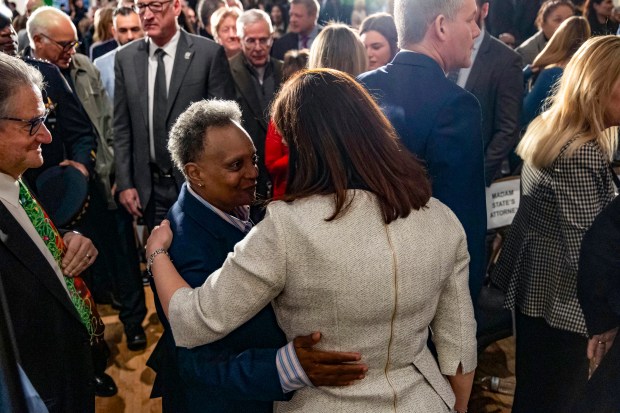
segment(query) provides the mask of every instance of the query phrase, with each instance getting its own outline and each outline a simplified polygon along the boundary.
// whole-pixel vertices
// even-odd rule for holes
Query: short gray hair
[[[236,24],[237,30],[237,36],[241,39],[244,35],[244,31],[246,26],[252,24],[262,21],[266,22],[268,26],[270,35],[273,33],[273,28],[271,20],[268,14],[262,10],[258,9],[250,9],[242,13],[237,20]]]
[[[42,33],[47,35],[50,27],[57,24],[57,19],[52,18],[52,16],[57,18],[64,19],[70,24],[77,36],[76,28],[68,15],[62,11],[53,7],[47,6],[43,6],[36,9],[30,16],[27,21],[26,28],[30,44],[33,49],[35,49],[34,35]]]
[[[20,59],[0,52],[0,79],[4,79],[0,83],[0,117],[6,117],[10,116],[9,110],[14,104],[13,99],[19,90],[25,87],[36,87],[41,90],[44,86],[43,81],[43,77],[37,69],[29,65]]]
[[[206,130],[210,127],[217,127],[226,126],[235,123],[241,124],[241,111],[239,105],[234,101],[217,100],[204,100],[196,102],[189,106],[187,110],[180,115],[171,129],[168,144],[168,148],[175,166],[185,174],[184,167],[188,162],[194,162],[199,159],[204,149],[205,143],[208,138]]]
[[[394,17],[397,30],[400,48],[405,48],[408,44],[417,43],[422,41],[431,23],[440,15],[442,15],[451,20],[455,18],[458,12],[463,5],[464,0],[395,0],[394,9]]]

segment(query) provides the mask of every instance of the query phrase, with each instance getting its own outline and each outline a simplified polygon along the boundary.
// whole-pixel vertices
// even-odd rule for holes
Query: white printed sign
[[[519,206],[520,198],[520,177],[511,177],[493,182],[490,187],[486,188],[487,229],[493,229],[505,226],[511,225]]]

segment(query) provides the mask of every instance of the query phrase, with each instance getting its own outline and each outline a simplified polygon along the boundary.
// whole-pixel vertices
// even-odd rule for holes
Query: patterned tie
[[[40,205],[32,196],[25,184],[20,179],[19,184],[19,201],[33,225],[59,266],[61,266],[62,259],[66,251],[66,247],[62,238],[44,210]],[[97,311],[95,303],[89,290],[81,277],[64,277],[71,300],[89,334],[91,346],[103,339],[104,325]]]

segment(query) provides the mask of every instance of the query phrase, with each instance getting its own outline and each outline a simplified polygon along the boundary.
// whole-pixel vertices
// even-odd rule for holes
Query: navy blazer
[[[360,75],[359,79],[375,98],[395,128],[405,146],[424,162],[431,180],[433,196],[451,208],[462,224],[466,233],[470,258],[470,286],[473,302],[476,302],[485,275],[485,256],[484,243],[486,231],[486,212],[484,166],[484,153],[481,129],[481,112],[479,103],[474,96],[446,78],[444,72],[434,60],[425,55],[408,51],[400,51],[387,66]]]
[[[277,350],[286,344],[286,338],[278,326],[272,307],[268,306],[242,326],[226,337],[216,342],[191,349],[177,348],[168,323],[155,293],[156,308],[165,330],[148,364],[158,372],[152,396],[163,395],[165,407],[168,396],[175,402],[170,411],[179,412],[189,411],[204,412],[272,412],[274,400],[289,400],[291,395],[283,394],[275,363]],[[230,251],[246,235],[222,219],[189,193],[184,183],[179,197],[168,214],[174,236],[169,252],[176,268],[191,288],[201,286],[212,272],[220,268]]]

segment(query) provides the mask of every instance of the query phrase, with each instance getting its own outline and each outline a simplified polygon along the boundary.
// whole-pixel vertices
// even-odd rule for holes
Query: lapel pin
[[[184,56],[185,59],[188,60],[189,60],[191,56],[191,52],[186,52]]]

